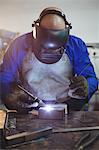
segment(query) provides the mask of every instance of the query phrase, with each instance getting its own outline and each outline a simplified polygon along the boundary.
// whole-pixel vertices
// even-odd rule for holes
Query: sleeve
[[[90,60],[86,44],[80,39],[79,39],[75,48],[76,49],[75,56],[76,59],[74,61],[75,74],[84,76],[87,80],[88,82],[88,100],[89,100],[98,88],[98,83],[94,69],[94,68]]]
[[[2,101],[11,91],[11,87],[14,82],[17,81],[18,75],[19,60],[18,55],[18,46],[17,46],[15,41],[13,41],[8,48],[3,60],[3,64],[1,64],[0,69],[0,97]]]

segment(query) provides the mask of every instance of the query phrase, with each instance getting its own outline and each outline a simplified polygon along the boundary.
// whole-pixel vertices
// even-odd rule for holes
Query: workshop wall
[[[0,29],[5,29],[10,30],[16,32],[24,33],[30,31],[31,31],[32,28],[31,27],[32,21],[38,18],[39,14],[43,8],[50,6],[54,6],[59,7],[67,14],[67,19],[72,23],[73,29],[71,30],[71,34],[74,34],[81,37],[85,42],[99,42],[99,0],[58,0],[52,1],[54,0],[20,0],[0,0]]]

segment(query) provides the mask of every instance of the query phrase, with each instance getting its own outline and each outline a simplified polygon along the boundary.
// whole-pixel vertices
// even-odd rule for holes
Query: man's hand
[[[33,98],[31,98],[23,91],[17,88],[13,90],[13,92],[8,95],[5,100],[5,104],[8,109],[14,109],[18,111],[20,113],[27,113],[27,112],[32,110],[35,105]]]
[[[71,97],[69,96],[66,97],[58,98],[56,102],[57,103],[63,103],[71,99]]]
[[[87,98],[88,94],[88,84],[86,78],[82,76],[76,76],[78,77],[73,77],[71,80],[70,88],[68,94],[70,97],[79,99],[83,99]]]

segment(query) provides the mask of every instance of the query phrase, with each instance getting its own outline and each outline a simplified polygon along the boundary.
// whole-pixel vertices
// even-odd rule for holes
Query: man
[[[90,61],[85,43],[79,38],[70,35],[71,24],[67,22],[65,15],[59,8],[50,7],[43,10],[40,15],[38,20],[33,23],[33,32],[23,35],[14,40],[9,47],[3,61],[1,68],[0,76],[1,88],[1,98],[6,106],[10,109],[15,109],[20,112],[27,112],[32,109],[33,105],[32,106],[33,100],[28,95],[21,90],[23,88],[29,92],[35,97],[36,97],[45,104],[48,103],[67,103],[70,110],[79,110],[83,107],[85,103],[89,101],[91,97],[97,89],[98,85],[94,69]]]

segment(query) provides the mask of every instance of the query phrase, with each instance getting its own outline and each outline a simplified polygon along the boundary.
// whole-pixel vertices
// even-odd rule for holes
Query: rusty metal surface
[[[16,127],[15,129],[11,129],[7,131],[7,135],[11,135],[15,133],[18,133],[24,131],[31,131],[49,126],[52,127],[54,128],[52,129],[58,129],[74,127],[98,126],[99,124],[99,114],[98,110],[96,113],[95,111],[91,112],[81,112],[77,111],[79,112],[73,112],[68,115],[65,116],[64,120],[50,120],[38,119],[38,117],[34,117],[33,114],[21,115],[17,115]],[[77,142],[82,135],[86,133],[86,131],[84,131],[82,132],[64,133],[53,134],[48,137],[39,139],[30,143],[26,145],[22,145],[18,147],[16,147],[16,149],[35,150],[56,150],[74,150],[74,147]],[[99,145],[99,141],[97,140],[96,142],[92,144],[89,148],[90,150],[98,150]],[[88,150],[88,148],[86,149],[87,150]],[[93,132],[95,132],[94,130]]]

